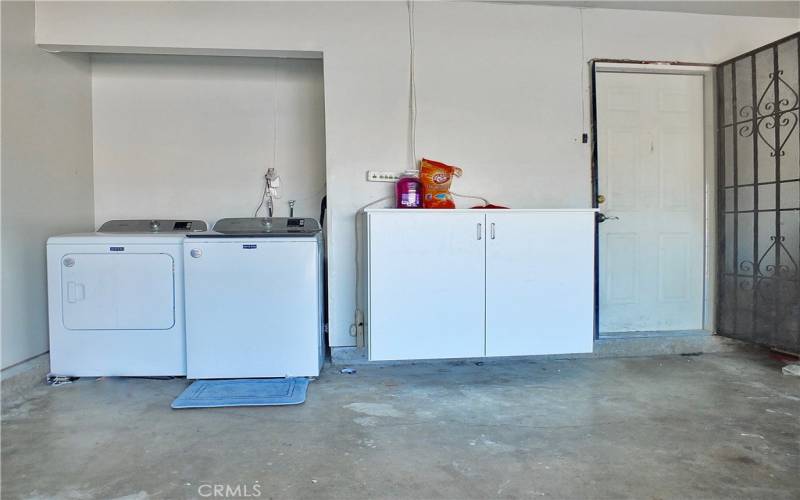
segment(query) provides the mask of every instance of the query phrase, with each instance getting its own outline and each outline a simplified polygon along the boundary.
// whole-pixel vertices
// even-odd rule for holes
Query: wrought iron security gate
[[[719,64],[717,71],[718,115],[718,227],[719,237],[717,330],[723,335],[800,353],[800,33]]]

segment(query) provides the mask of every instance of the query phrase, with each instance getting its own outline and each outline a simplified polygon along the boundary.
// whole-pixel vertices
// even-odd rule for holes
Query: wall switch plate
[[[398,181],[401,174],[396,172],[382,171],[367,171],[367,181],[372,182],[391,182],[393,183]]]

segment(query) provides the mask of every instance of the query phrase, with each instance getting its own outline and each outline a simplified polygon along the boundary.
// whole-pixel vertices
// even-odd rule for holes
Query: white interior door
[[[606,200],[599,205],[602,212],[612,218],[599,225],[599,332],[621,332],[701,329],[703,322],[704,206],[703,117],[703,84],[701,75],[685,75],[599,72],[597,76],[598,176],[599,192]]]
[[[368,327],[370,360],[385,360],[484,357],[485,239],[485,217],[483,213],[456,213],[408,210],[369,213],[368,284],[369,310]]]
[[[487,214],[488,237],[486,247],[486,356],[531,355],[592,352],[594,332],[594,211],[528,213],[497,210]]]

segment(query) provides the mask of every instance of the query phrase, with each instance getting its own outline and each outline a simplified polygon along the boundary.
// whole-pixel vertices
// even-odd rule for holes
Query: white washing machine
[[[57,376],[177,376],[186,375],[183,297],[183,256],[182,243],[187,233],[208,230],[205,222],[198,220],[126,220],[106,222],[96,233],[64,235],[48,238],[47,246],[51,374]]]
[[[242,219],[223,219],[216,223],[212,232],[188,235],[184,243],[184,259],[186,298],[187,357],[187,378],[200,379],[318,376],[324,359],[322,277],[322,237],[319,222],[308,218],[246,218]]]

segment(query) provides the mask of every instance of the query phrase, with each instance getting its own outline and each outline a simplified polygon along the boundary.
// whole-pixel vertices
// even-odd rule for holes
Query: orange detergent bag
[[[423,208],[447,209],[451,209],[455,208],[453,197],[449,190],[453,177],[460,177],[463,171],[457,167],[434,161],[423,158],[420,165],[420,173],[419,177],[422,185],[423,199]]]

